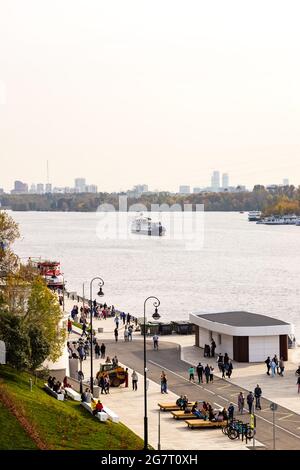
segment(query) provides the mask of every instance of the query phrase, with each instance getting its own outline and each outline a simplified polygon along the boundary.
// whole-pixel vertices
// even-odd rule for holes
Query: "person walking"
[[[254,388],[255,403],[255,407],[256,411],[257,409],[261,410],[261,405],[260,401],[262,394],[262,390],[259,386],[258,383],[255,389]]]
[[[297,383],[296,383],[298,387],[298,395],[300,392],[300,375],[297,380]]]
[[[82,324],[82,335],[81,335],[83,338],[84,334],[86,336],[88,336],[86,330],[87,330],[87,326],[85,322]]]
[[[127,342],[128,342],[128,338],[129,334],[128,336],[128,330],[126,326],[125,325],[124,334],[124,341]]]
[[[117,343],[118,339],[118,328],[116,327],[114,331],[115,340]]]
[[[211,344],[211,357],[215,357],[215,354],[216,344],[214,340],[215,339],[212,339]]]
[[[190,366],[188,370],[189,378],[190,383],[192,380],[194,383],[195,379],[194,381],[194,375],[195,371],[193,366]]]
[[[125,379],[124,384],[125,388],[128,388],[128,368],[125,369],[125,373],[124,376],[125,374]]]
[[[105,357],[106,347],[104,343],[102,343],[100,349],[101,354],[101,358],[104,359]]]
[[[226,378],[225,373],[226,373],[225,364],[224,366],[223,362],[222,362],[218,363],[218,364],[220,372],[222,372],[222,380],[224,377],[224,379]]]
[[[128,328],[128,341],[132,341],[133,326],[131,325],[129,325]]]
[[[210,375],[209,379],[210,377],[210,382],[213,382],[214,377],[213,370],[214,372],[214,367],[212,366],[210,366]]]
[[[228,378],[230,379],[232,374],[233,369],[233,365],[231,359],[228,364],[228,368],[227,373]]]
[[[207,364],[204,370],[205,375],[206,379],[206,383],[208,384],[209,383],[210,375],[210,368],[208,364]]]
[[[199,363],[196,370],[197,371],[198,379],[198,384],[203,383],[203,370],[204,370],[202,365],[200,361]]]
[[[154,350],[158,350],[158,343],[159,339],[158,335],[155,334],[153,337],[153,346]]]
[[[276,362],[274,360],[274,358],[273,358],[270,365],[271,365],[271,373],[272,379],[275,375],[276,371]]]
[[[282,376],[284,376],[285,364],[283,358],[284,357],[281,357],[279,363],[280,372],[280,376],[284,377]]]
[[[68,333],[68,337],[72,331],[72,322],[70,318],[69,317],[67,325]]]
[[[137,391],[137,387],[138,377],[137,373],[134,369],[131,375],[132,381],[132,387],[133,391]]]
[[[267,375],[270,375],[271,364],[271,360],[269,355],[265,361],[265,362],[267,369]]]
[[[251,390],[247,396],[247,401],[249,412],[249,414],[252,414],[254,398],[254,396],[252,392]]]
[[[240,414],[244,414],[243,413],[244,408],[245,400],[243,392],[240,392],[238,396],[238,409]]]
[[[233,403],[230,403],[230,404],[227,411],[228,411],[228,417],[230,421],[233,421],[234,417],[234,411],[235,409]]]
[[[167,388],[167,379],[166,375],[164,371],[162,371],[161,376],[161,393],[168,393]]]
[[[95,358],[98,359],[99,359],[100,355],[100,347],[98,343],[99,342],[96,342],[95,347]]]

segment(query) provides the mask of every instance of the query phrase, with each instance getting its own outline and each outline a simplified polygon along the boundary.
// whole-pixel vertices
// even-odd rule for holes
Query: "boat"
[[[287,225],[296,225],[300,224],[300,219],[294,214],[290,215],[277,216],[275,215],[261,219],[258,223],[266,225],[278,226]]]
[[[56,261],[46,260],[36,260],[30,259],[30,261],[34,267],[38,270],[40,275],[44,278],[47,285],[50,289],[63,289],[64,285],[64,279],[60,269],[60,262]]]
[[[260,220],[262,215],[261,211],[250,211],[248,214],[248,221],[251,222],[256,222]]]
[[[132,222],[131,227],[131,232],[135,234],[139,234],[153,236],[161,236],[165,235],[166,231],[165,227],[164,227],[160,221],[158,222],[153,222],[151,218],[145,216],[141,213],[140,215],[135,218]]]

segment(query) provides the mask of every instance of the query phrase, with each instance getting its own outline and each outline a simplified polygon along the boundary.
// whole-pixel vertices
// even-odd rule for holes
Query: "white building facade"
[[[273,357],[275,353],[279,359],[281,356],[284,360],[288,360],[288,338],[294,331],[293,325],[264,315],[259,315],[247,312],[225,312],[221,313],[196,313],[190,314],[190,320],[195,326],[195,345],[201,348],[211,344],[212,338],[216,344],[216,353],[227,353],[230,358],[238,362],[262,362],[269,356]]]

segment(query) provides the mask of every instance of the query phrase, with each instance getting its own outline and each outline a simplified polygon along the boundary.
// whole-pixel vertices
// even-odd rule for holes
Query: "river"
[[[300,296],[300,227],[290,226],[270,227],[247,222],[247,214],[210,212],[187,215],[190,223],[193,218],[194,224],[186,223],[183,228],[182,214],[178,213],[172,223],[168,213],[161,213],[162,220],[167,229],[166,237],[150,237],[133,234],[119,234],[116,228],[117,216],[120,227],[125,221],[127,214],[100,213],[9,212],[19,224],[22,236],[15,244],[15,250],[21,258],[39,257],[59,260],[65,277],[67,290],[82,293],[82,286],[84,281],[86,296],[89,290],[89,280],[95,276],[101,276],[105,281],[104,291],[106,302],[137,316],[143,315],[143,302],[146,297],[152,295],[158,296],[161,302],[160,312],[162,320],[187,319],[190,311],[218,311],[241,310],[270,315],[295,324],[297,339],[300,338],[299,302]],[[150,303],[147,308],[149,318],[153,310]]]

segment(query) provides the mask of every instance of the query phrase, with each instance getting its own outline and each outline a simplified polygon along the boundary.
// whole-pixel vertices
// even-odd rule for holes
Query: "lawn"
[[[0,427],[1,431],[0,436],[0,450],[26,450],[37,449],[37,447],[21,426],[18,421],[12,413],[0,402]]]
[[[0,386],[2,391],[15,405],[22,418],[26,420],[32,429],[48,449],[83,450],[139,449],[143,449],[143,441],[124,425],[109,422],[101,423],[88,413],[78,402],[71,401],[60,402],[47,394],[43,389],[43,382],[39,380],[30,392],[29,380],[31,376],[26,372],[19,373],[8,366],[0,368]],[[6,438],[1,431],[0,438],[0,449],[7,448]],[[0,407],[0,422],[4,421],[8,411]],[[24,441],[24,448],[28,448],[29,444]],[[16,426],[16,433],[22,435]],[[19,425],[16,421],[15,426]]]

